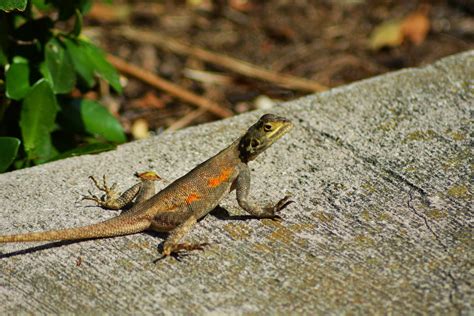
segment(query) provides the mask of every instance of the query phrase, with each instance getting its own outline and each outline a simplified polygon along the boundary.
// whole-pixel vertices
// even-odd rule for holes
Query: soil
[[[209,62],[204,62],[188,55],[178,55],[160,47],[142,42],[138,39],[130,40],[112,31],[126,24],[134,29],[147,30],[221,54],[251,63],[272,71],[309,79],[329,87],[333,87],[407,67],[415,67],[429,64],[445,56],[474,48],[474,29],[473,6],[467,1],[460,0],[444,1],[418,1],[328,0],[324,1],[298,0],[247,1],[241,0],[209,1],[123,1],[113,0],[113,6],[98,5],[86,17],[84,32],[95,39],[106,51],[146,70],[150,71],[184,88],[213,101],[237,114],[257,108],[266,108],[281,101],[293,99],[309,93],[285,88],[271,83],[240,75]],[[113,95],[109,102],[129,133],[138,120],[152,131],[159,131],[167,128],[179,119],[195,110],[196,106],[182,101],[133,78],[127,78],[123,95]],[[420,12],[421,7],[429,24],[429,32],[417,44],[405,37],[399,44],[371,50],[369,43],[371,34],[383,22],[402,20],[415,12]],[[216,115],[206,112],[191,120],[190,125],[220,119]]]

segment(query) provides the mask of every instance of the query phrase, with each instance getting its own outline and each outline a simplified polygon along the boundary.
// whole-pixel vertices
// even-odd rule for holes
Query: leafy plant
[[[124,132],[119,122],[98,102],[75,97],[71,95],[83,95],[95,87],[98,78],[107,82],[116,92],[121,93],[121,88],[117,71],[107,62],[104,52],[81,36],[83,15],[90,9],[93,0],[1,0],[0,5],[0,172],[16,168],[20,168],[81,154],[98,152],[110,149],[126,140]]]

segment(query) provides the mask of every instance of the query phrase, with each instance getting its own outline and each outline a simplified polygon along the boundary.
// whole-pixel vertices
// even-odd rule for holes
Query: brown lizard
[[[153,181],[159,178],[153,173],[139,175],[141,182],[120,195],[115,193],[115,184],[110,188],[106,185],[104,176],[104,185],[100,186],[96,180],[92,178],[96,186],[107,194],[101,200],[95,196],[87,197],[105,208],[120,209],[135,198],[135,204],[128,210],[115,217],[96,224],[80,227],[30,233],[0,236],[0,243],[63,240],[78,240],[126,235],[151,230],[170,233],[164,243],[162,251],[164,256],[175,255],[182,251],[201,249],[205,244],[178,243],[198,220],[212,211],[227,194],[235,189],[238,203],[245,211],[258,218],[278,218],[277,213],[291,203],[288,196],[282,199],[273,206],[261,207],[249,201],[250,181],[250,170],[247,164],[254,159],[290,130],[293,125],[288,119],[267,113],[261,117],[257,123],[250,127],[246,133],[220,152],[155,194]]]

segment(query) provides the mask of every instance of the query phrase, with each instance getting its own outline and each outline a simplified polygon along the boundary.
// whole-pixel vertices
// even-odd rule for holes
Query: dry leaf
[[[378,25],[373,31],[370,36],[369,41],[369,48],[376,50],[386,46],[393,47],[399,46],[403,41],[403,34],[401,30],[401,21],[397,20],[391,20]]]
[[[372,32],[369,39],[369,44],[370,48],[376,50],[385,47],[395,47],[401,45],[404,40],[408,39],[416,45],[418,45],[423,42],[430,28],[430,22],[428,15],[430,7],[427,5],[423,5],[414,12],[410,14],[401,20],[392,20],[379,24]]]
[[[422,8],[404,18],[401,24],[401,28],[403,36],[408,39],[416,45],[421,44],[424,40],[430,28],[430,21],[427,15],[429,10]]]

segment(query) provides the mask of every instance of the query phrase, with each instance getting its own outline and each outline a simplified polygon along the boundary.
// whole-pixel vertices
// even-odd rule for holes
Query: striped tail
[[[60,240],[76,240],[127,235],[144,231],[150,226],[150,221],[146,219],[133,220],[130,218],[124,218],[119,216],[99,223],[80,227],[48,231],[0,236],[0,243],[15,242],[51,241]]]

